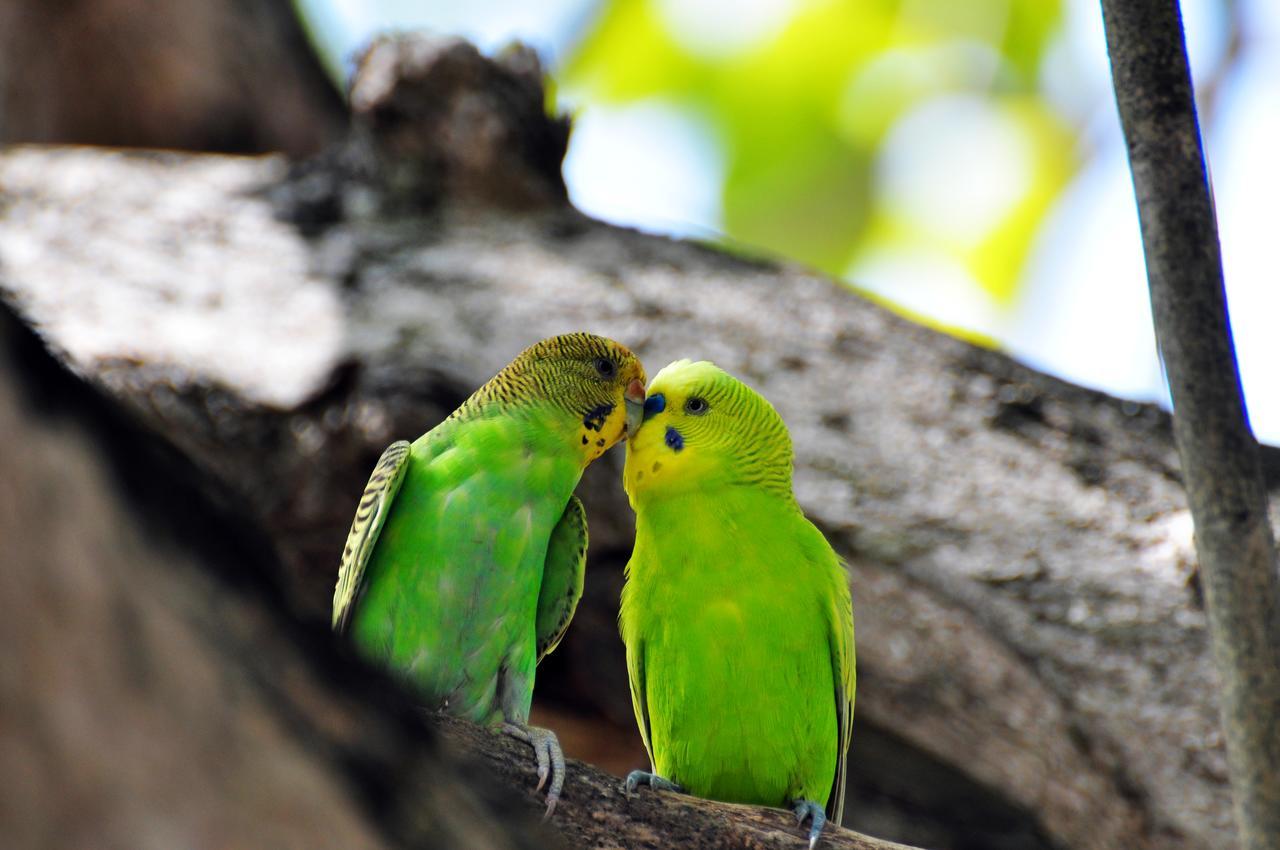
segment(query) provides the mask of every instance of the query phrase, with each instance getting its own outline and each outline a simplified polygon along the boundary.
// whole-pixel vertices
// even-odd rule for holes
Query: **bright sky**
[[[1095,156],[1065,193],[1041,235],[1030,262],[1022,298],[1012,310],[997,305],[954,261],[917,252],[866,257],[848,272],[852,282],[926,316],[991,335],[1021,360],[1067,379],[1132,399],[1166,400],[1155,349],[1133,196],[1111,90],[1097,0],[1069,0],[1066,30],[1045,64],[1045,85],[1065,113],[1084,121]],[[1255,429],[1262,440],[1280,445],[1280,382],[1269,371],[1280,359],[1280,334],[1272,329],[1279,315],[1274,200],[1280,192],[1280,6],[1273,0],[1242,0],[1246,38],[1237,71],[1227,79],[1204,130],[1215,189],[1230,307],[1248,406]],[[564,173],[574,204],[602,219],[674,235],[712,236],[720,230],[719,186],[724,167],[714,140],[695,116],[663,102],[649,102],[620,107],[579,108]],[[955,97],[932,101],[906,115],[895,128],[875,175],[907,210],[927,210],[939,229],[960,236],[984,217],[997,215],[1015,196],[1025,160],[1019,137],[978,100]],[[424,27],[464,35],[489,52],[517,37],[537,47],[551,67],[589,23],[591,0],[471,0],[467,3],[426,0],[297,0],[313,20],[319,38],[338,55],[348,56],[379,29]],[[785,18],[793,0],[670,0],[660,6],[691,46],[709,52],[738,50]],[[1201,81],[1221,59],[1227,36],[1218,0],[1182,0],[1194,76]],[[732,8],[735,27],[723,27],[727,8]]]

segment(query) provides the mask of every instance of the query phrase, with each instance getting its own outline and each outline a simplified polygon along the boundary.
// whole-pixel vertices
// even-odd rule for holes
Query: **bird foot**
[[[534,791],[540,791],[550,781],[547,793],[547,802],[543,820],[548,820],[554,812],[562,790],[566,770],[564,756],[555,733],[548,729],[513,723],[505,723],[502,728],[504,733],[527,743],[533,748],[537,762],[538,783]]]
[[[797,822],[802,825],[806,819],[811,819],[811,827],[808,834],[808,843],[810,850],[815,847],[827,820],[824,807],[810,800],[801,799],[792,802],[793,810],[797,818]]]
[[[627,776],[624,783],[624,790],[627,795],[631,794],[641,785],[648,785],[657,790],[671,791],[683,793],[685,789],[678,784],[654,773],[638,770],[633,770]]]

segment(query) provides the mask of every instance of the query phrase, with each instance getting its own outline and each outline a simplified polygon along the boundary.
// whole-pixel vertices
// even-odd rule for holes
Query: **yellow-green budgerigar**
[[[845,567],[819,530],[804,516],[792,492],[793,447],[781,417],[764,397],[709,362],[679,361],[664,368],[649,385],[643,423],[629,438],[624,483],[636,516],[636,541],[622,595],[620,621],[636,718],[651,761],[651,772],[633,771],[626,780],[628,793],[641,784],[722,800],[792,808],[801,823],[810,819],[809,845],[814,846],[827,819],[840,823],[855,684],[853,615]]]
[[[550,777],[546,814],[553,812],[564,780],[564,761],[555,733],[527,725],[537,663],[560,642],[582,593],[587,534],[584,508],[573,492],[585,468],[641,422],[645,372],[630,350],[611,340],[583,332],[549,338],[528,348],[435,428],[413,442],[395,442],[382,455],[362,496],[343,552],[333,603],[333,629],[347,633],[363,654],[405,678],[430,707],[503,728],[533,746],[538,762],[539,790]]]

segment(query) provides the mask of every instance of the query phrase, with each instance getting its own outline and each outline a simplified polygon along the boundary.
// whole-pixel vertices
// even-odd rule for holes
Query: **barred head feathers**
[[[453,418],[467,419],[496,412],[514,415],[535,414],[554,430],[565,432],[565,437],[589,462],[615,443],[625,434],[624,396],[629,385],[637,380],[642,387],[646,377],[642,365],[631,351],[611,339],[583,332],[560,335],[545,339],[527,348],[493,378],[481,387],[453,414]]]

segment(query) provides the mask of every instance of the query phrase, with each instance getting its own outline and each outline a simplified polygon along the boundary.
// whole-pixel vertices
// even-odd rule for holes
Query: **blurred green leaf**
[[[773,30],[745,46],[702,51],[688,33],[675,32],[660,0],[606,0],[596,24],[567,63],[560,80],[583,101],[621,104],[650,99],[667,100],[702,115],[722,145],[725,164],[722,225],[728,244],[748,245],[797,259],[841,276],[862,256],[888,248],[946,254],[962,264],[999,305],[1015,298],[1021,271],[1043,219],[1074,171],[1074,134],[1037,90],[1039,65],[1061,21],[1060,0],[798,0]],[[1027,175],[1018,198],[977,239],[962,242],[890,207],[894,201],[878,186],[875,170],[893,129],[902,118],[932,99],[960,94],[985,98],[1018,129],[1028,150]],[[935,187],[942,198],[949,186]]]
[[[1001,303],[1009,303],[1016,295],[1021,272],[1041,223],[1068,182],[1076,167],[1074,134],[1044,103],[1031,96],[1006,99],[1002,106],[1027,134],[1034,157],[1031,178],[1021,199],[974,250],[970,258],[970,268],[976,279]]]

